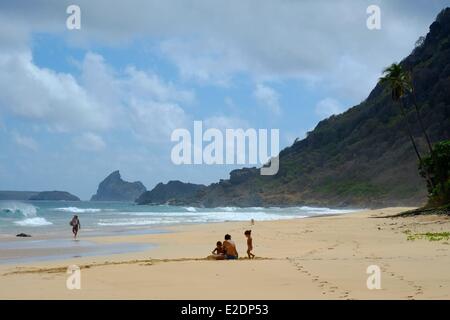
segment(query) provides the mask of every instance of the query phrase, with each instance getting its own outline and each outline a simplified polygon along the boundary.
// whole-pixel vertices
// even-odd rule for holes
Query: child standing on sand
[[[244,234],[247,238],[247,244],[248,250],[247,249],[248,258],[251,259],[252,259],[256,256],[251,252],[253,249],[253,247],[251,234],[251,230],[246,230],[244,233]]]

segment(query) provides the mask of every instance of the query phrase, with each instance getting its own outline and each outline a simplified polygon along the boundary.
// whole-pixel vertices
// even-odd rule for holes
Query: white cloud
[[[228,116],[220,115],[216,115],[218,116],[213,116],[206,118],[203,122],[204,126],[204,130],[206,128],[213,128],[221,130],[224,134],[226,129],[246,129],[250,127],[249,123],[246,120],[239,118]]]
[[[169,39],[161,42],[160,49],[164,56],[174,62],[178,69],[182,78],[186,80],[195,80],[203,84],[213,84],[221,86],[229,86],[233,74],[246,70],[245,62],[242,61],[241,54],[231,47],[220,41],[209,39],[191,39],[187,40],[175,39]]]
[[[175,103],[151,101],[133,101],[130,106],[130,115],[132,123],[132,129],[139,139],[152,143],[170,143],[170,135],[173,130],[179,128],[186,128],[188,117],[182,108]]]
[[[39,147],[37,142],[31,137],[19,134],[20,133],[14,132],[13,134],[13,138],[16,143],[17,144],[22,147],[24,147],[28,149],[33,151],[37,151]]]
[[[79,66],[81,72],[80,81],[80,85],[87,91],[89,95],[103,105],[107,109],[106,111],[110,114],[116,113],[120,111],[121,98],[124,94],[123,89],[121,86],[121,75],[108,65],[102,56],[92,52],[88,52],[84,57]]]
[[[79,137],[77,144],[83,148],[99,149],[103,147],[103,140],[92,132],[121,129],[131,130],[147,142],[170,141],[168,132],[184,124],[187,116],[179,103],[191,104],[195,99],[195,95],[192,91],[177,88],[175,84],[165,82],[156,74],[143,71],[131,66],[120,72],[108,65],[102,56],[91,52],[87,53],[80,65],[81,74],[79,81],[70,74],[56,72],[36,66],[33,61],[29,51],[16,54],[0,53],[0,87],[9,89],[0,91],[0,106],[15,116],[37,120],[48,127],[51,131],[90,132]],[[83,146],[85,141],[89,147]]]
[[[58,73],[48,69],[40,68],[33,63],[31,52],[9,53],[0,53],[0,87],[5,89],[0,91],[0,106],[7,109],[14,114],[22,117],[40,120],[48,124],[52,129],[66,131],[75,128],[105,129],[111,125],[110,114],[105,106],[97,103],[77,81],[71,74]]]
[[[427,28],[440,10],[447,5],[447,0],[425,1],[400,1],[378,0],[371,2],[347,0],[337,1],[320,0],[312,1],[281,1],[273,0],[225,1],[219,2],[195,0],[188,3],[177,1],[149,1],[131,0],[111,6],[107,1],[97,1],[79,0],[77,3],[85,13],[82,19],[82,29],[78,32],[68,32],[61,21],[67,2],[55,1],[35,1],[31,4],[20,1],[12,3],[0,2],[0,43],[11,48],[22,47],[31,32],[63,32],[72,45],[85,46],[92,42],[113,45],[127,43],[137,38],[155,39],[153,47],[178,67],[182,78],[199,80],[204,83],[228,85],[234,76],[245,73],[259,81],[263,79],[314,79],[337,96],[361,100],[365,98],[383,67],[409,53],[418,37],[426,33]],[[371,31],[366,28],[366,9],[369,4],[380,5],[382,17],[382,30]]]
[[[90,132],[87,132],[80,136],[75,139],[74,142],[76,147],[82,150],[93,151],[98,151],[103,150],[106,146],[106,144],[101,136],[98,135]]]
[[[138,70],[134,67],[128,67],[125,71],[127,79],[123,81],[124,91],[128,92],[131,95],[138,96],[142,98],[148,98],[160,101],[174,101],[186,103],[192,103],[195,99],[195,95],[192,91],[177,89],[173,83],[165,83],[160,77],[153,73]]]
[[[332,98],[326,98],[321,100],[317,103],[315,107],[315,111],[317,115],[323,118],[329,117],[329,116],[338,114],[344,111],[344,109],[340,103],[336,100]]]
[[[256,88],[254,92],[254,96],[258,101],[261,104],[268,108],[272,113],[277,115],[281,113],[281,108],[279,102],[279,94],[272,88],[266,85],[262,84],[257,84]]]

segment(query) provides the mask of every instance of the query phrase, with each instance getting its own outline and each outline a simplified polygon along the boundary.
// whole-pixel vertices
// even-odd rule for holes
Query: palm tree
[[[388,83],[391,89],[391,96],[393,101],[397,102],[401,102],[399,105],[403,116],[406,122],[406,126],[408,134],[418,159],[420,164],[422,162],[422,158],[418,149],[412,133],[411,127],[405,111],[406,107],[404,98],[408,92],[413,94],[415,101],[415,96],[410,75],[404,71],[400,64],[394,63],[382,71],[384,76],[380,78],[380,83]],[[421,128],[427,140],[430,150],[430,156],[432,153],[431,144],[424,129],[416,102],[414,102],[417,114]],[[426,172],[426,178],[429,185],[433,188],[434,184],[428,172]]]
[[[405,109],[406,109],[404,97],[411,88],[409,76],[405,73],[400,65],[396,63],[390,64],[390,66],[383,70],[383,75],[380,79],[380,83],[388,83],[391,89],[391,97],[394,102],[402,102],[399,104],[402,115],[406,122],[407,126],[406,126],[408,134],[416,154],[419,162],[422,162],[422,158],[419,152],[415,141],[413,137],[411,127],[407,117]]]

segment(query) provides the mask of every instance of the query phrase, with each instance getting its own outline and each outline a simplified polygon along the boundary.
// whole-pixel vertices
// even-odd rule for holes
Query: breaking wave
[[[111,210],[104,210],[97,208],[87,208],[69,207],[65,207],[63,208],[55,208],[54,211],[68,212],[75,213],[94,213],[104,211],[113,211]]]
[[[0,212],[2,216],[17,217],[35,217],[37,213],[37,208],[34,206],[30,204],[19,202],[6,202],[8,203],[4,203],[0,204]]]
[[[25,218],[25,219],[13,221],[14,224],[21,226],[41,226],[54,224],[42,217],[38,217],[37,212],[38,208],[32,205],[27,203],[17,202],[8,202],[0,204],[0,217],[11,218]]]
[[[202,223],[228,221],[249,221],[253,219],[257,221],[264,221],[285,219],[298,218],[303,218],[307,216],[297,214],[293,215],[281,214],[277,214],[260,211],[247,211],[241,212],[219,211],[198,211],[194,214],[188,214],[181,212],[121,212],[120,215],[127,215],[131,217],[103,219],[99,220],[98,225],[101,226],[134,226],[170,224],[189,223]]]

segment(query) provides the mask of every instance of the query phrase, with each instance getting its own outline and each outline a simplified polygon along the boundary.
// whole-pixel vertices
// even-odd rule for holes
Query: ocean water
[[[82,228],[82,234],[108,234],[120,232],[137,232],[150,229],[161,229],[169,225],[232,221],[261,221],[307,217],[328,214],[340,214],[350,212],[355,210],[334,209],[310,207],[268,208],[256,207],[244,208],[230,207],[208,208],[182,207],[163,205],[146,205],[142,206],[124,202],[92,202],[84,201],[80,202],[46,201],[0,201],[0,235],[13,235],[22,232],[34,235],[42,234],[49,235],[53,234],[70,233],[71,228],[69,223],[73,215],[78,215]]]

